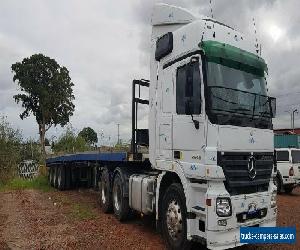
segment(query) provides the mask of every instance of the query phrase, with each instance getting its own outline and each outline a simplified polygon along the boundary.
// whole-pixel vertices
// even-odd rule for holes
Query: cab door
[[[198,165],[204,162],[204,152],[206,144],[205,133],[204,98],[204,95],[202,79],[202,68],[200,55],[187,58],[176,65],[174,73],[175,83],[175,96],[176,110],[173,116],[173,154],[174,160],[179,160],[185,168],[185,171],[193,175],[200,166]]]
[[[172,68],[165,68],[167,69],[162,69],[159,75],[160,76],[159,80],[159,84],[160,88],[159,91],[160,95],[161,95],[159,99],[161,100],[159,111],[160,112],[159,119],[157,122],[158,127],[157,130],[158,145],[159,149],[158,150],[159,154],[158,155],[158,159],[161,159],[165,163],[172,160],[172,117],[174,98],[174,85],[172,72]]]

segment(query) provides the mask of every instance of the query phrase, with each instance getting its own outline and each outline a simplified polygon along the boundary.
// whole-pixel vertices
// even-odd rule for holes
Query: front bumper
[[[299,183],[299,179],[298,181],[295,177],[291,176],[287,176],[289,177],[283,177],[283,186],[288,186],[297,185]]]
[[[224,231],[207,231],[207,247],[208,249],[219,250],[228,249],[244,245],[240,243],[240,227]],[[250,225],[248,222],[248,226],[254,225],[258,225],[261,227],[275,227],[276,225],[276,218],[274,218],[274,219],[262,221],[252,221]]]

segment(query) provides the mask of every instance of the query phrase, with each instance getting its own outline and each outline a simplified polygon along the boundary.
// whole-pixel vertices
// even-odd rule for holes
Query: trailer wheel
[[[70,165],[66,165],[65,170],[65,190],[69,190],[71,187],[71,180],[72,182],[71,177],[72,179],[71,171],[71,167]]]
[[[49,168],[50,183],[51,186],[54,187],[54,168],[52,167]]]
[[[191,245],[191,242],[187,240],[187,216],[186,201],[183,189],[180,183],[173,183],[167,189],[162,201],[162,211],[161,209],[162,214],[161,219],[162,217],[162,231],[163,237],[167,243],[168,247],[172,249],[189,249]]]
[[[103,172],[102,170],[101,181],[101,185],[100,194],[101,192],[100,198],[100,202],[102,209],[104,213],[108,213],[112,211],[112,206],[113,208],[112,202],[111,187],[110,183],[110,179],[109,172],[107,168],[104,168]]]
[[[125,184],[119,172],[117,172],[114,179],[113,188],[113,203],[114,213],[116,217],[119,221],[123,221],[127,219],[129,212],[129,202],[128,197],[126,197],[125,198],[124,191]]]
[[[53,170],[53,187],[56,188],[58,187],[57,181],[58,179],[58,167],[54,167]]]
[[[60,166],[59,168],[58,166],[57,173],[58,173],[57,176],[57,188],[61,191],[65,190],[65,168],[64,166]]]
[[[93,170],[92,174],[93,178],[93,184],[92,184],[94,191],[99,191],[98,181],[98,177],[97,172],[98,174],[98,169],[97,167],[93,167],[92,172]]]

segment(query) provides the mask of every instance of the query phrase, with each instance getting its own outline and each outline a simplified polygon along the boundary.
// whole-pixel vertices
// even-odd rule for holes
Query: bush
[[[45,164],[40,143],[30,139],[31,140],[25,141],[27,142],[22,143],[21,148],[21,160],[32,160],[39,164]]]
[[[20,147],[21,149],[22,136],[20,131],[11,127],[11,126],[7,121],[5,117],[0,117],[0,185],[5,183],[9,180],[15,175],[17,168],[18,164],[21,160]]]
[[[87,144],[85,140],[85,139],[80,136],[77,136],[75,132],[71,129],[73,128],[68,127],[65,132],[60,137],[56,143],[54,143],[53,148],[52,148],[55,154],[71,153],[82,152],[87,151],[91,149]]]

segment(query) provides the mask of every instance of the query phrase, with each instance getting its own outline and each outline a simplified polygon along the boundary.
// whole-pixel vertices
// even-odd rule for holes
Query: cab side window
[[[289,161],[289,152],[287,151],[276,151],[277,161]]]
[[[197,62],[193,62],[186,65],[182,66],[177,69],[176,82],[176,113],[181,115],[196,114],[201,114],[201,83],[199,63],[197,60]]]

